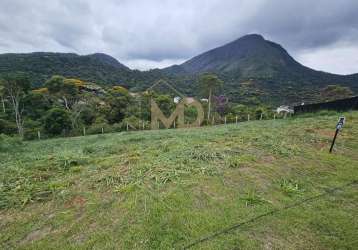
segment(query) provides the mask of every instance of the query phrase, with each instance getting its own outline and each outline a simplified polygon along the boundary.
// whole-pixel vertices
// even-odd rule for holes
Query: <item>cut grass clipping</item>
[[[24,142],[9,138],[0,139],[0,249],[181,249],[188,246],[195,249],[357,249],[358,190],[356,183],[341,189],[333,189],[358,181],[358,112],[345,113],[347,121],[337,140],[333,154],[328,153],[337,120],[340,115],[331,112],[324,115],[307,116],[271,121],[255,121],[229,125],[188,129],[147,131],[87,136],[83,137]]]

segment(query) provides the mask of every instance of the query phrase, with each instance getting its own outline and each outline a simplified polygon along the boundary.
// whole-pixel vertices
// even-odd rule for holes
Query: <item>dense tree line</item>
[[[165,115],[169,116],[175,108],[174,98],[177,93],[171,93],[160,88],[154,90],[132,93],[122,86],[115,86],[101,87],[93,83],[83,81],[79,79],[71,79],[60,76],[53,76],[47,80],[42,88],[31,89],[31,84],[26,75],[20,74],[1,75],[0,86],[1,107],[0,118],[0,134],[15,135],[25,139],[45,138],[59,136],[74,136],[84,134],[94,134],[106,132],[120,131],[128,129],[138,129],[149,128],[150,114],[150,99],[153,97]],[[246,120],[249,113],[253,120],[273,116],[273,107],[263,105],[256,99],[246,99],[239,103],[232,103],[222,94],[223,81],[213,74],[205,74],[199,77],[199,84],[200,88],[196,97],[201,100],[207,115],[204,124],[224,122],[224,118],[229,122]],[[330,86],[323,89],[321,94],[323,100],[331,99],[337,97],[344,97],[352,93],[349,89],[338,86]],[[196,112],[194,108],[187,107],[185,111],[186,123],[195,120]]]

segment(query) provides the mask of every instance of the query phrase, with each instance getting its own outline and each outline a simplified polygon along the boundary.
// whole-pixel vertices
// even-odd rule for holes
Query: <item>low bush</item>
[[[22,140],[18,137],[12,137],[2,134],[0,134],[0,152],[10,151],[14,149],[15,148],[17,148],[22,145]]]

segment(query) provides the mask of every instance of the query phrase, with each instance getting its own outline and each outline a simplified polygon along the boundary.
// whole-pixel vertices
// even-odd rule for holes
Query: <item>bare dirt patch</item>
[[[31,242],[40,240],[47,236],[51,231],[51,227],[48,226],[31,232],[20,242],[21,245],[24,244]]]
[[[65,207],[67,208],[74,207],[80,207],[80,208],[84,207],[87,201],[84,197],[80,196],[76,196],[70,200],[69,201],[65,203]]]

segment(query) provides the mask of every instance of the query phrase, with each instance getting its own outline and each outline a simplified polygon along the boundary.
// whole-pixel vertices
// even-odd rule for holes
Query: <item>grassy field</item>
[[[0,157],[0,249],[247,249],[358,249],[358,112],[346,113],[347,122],[339,137],[333,154],[327,153],[339,114],[271,121],[254,121],[232,125],[187,129],[133,132],[20,143],[3,147]]]

